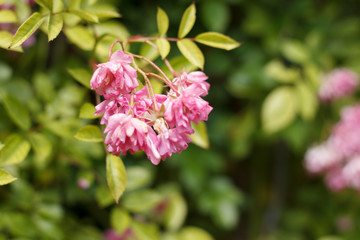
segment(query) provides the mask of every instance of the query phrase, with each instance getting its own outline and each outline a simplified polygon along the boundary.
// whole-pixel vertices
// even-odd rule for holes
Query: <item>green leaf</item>
[[[160,36],[164,36],[166,33],[168,29],[169,25],[169,20],[167,15],[165,11],[159,7],[157,9],[157,23],[159,34]]]
[[[185,199],[178,193],[173,193],[168,200],[166,207],[164,218],[164,224],[167,229],[171,231],[177,231],[183,224],[185,220],[187,213],[187,207]]]
[[[111,226],[118,234],[121,234],[130,226],[131,222],[131,217],[129,213],[125,209],[118,207],[114,207],[116,208],[113,208],[110,214],[110,218]]]
[[[178,37],[181,38],[185,37],[191,30],[195,22],[196,18],[196,11],[195,4],[193,3],[186,9],[182,17],[178,33]]]
[[[52,152],[52,145],[51,143],[44,134],[36,132],[34,132],[30,134],[29,139],[33,149],[35,153],[35,157],[39,164],[42,165],[47,158],[49,157]]]
[[[209,149],[209,142],[206,125],[205,122],[201,121],[197,126],[195,123],[191,122],[192,127],[195,131],[195,133],[191,135],[190,136],[192,140],[192,143],[206,149]]]
[[[4,170],[2,169],[0,169],[0,185],[5,185],[10,183],[16,180],[17,178],[14,177]]]
[[[165,57],[169,54],[170,50],[170,45],[169,41],[164,38],[160,38],[156,40],[156,44],[159,50],[160,54],[162,58],[162,59],[167,58]]]
[[[16,164],[21,162],[25,159],[28,154],[30,150],[30,143],[27,141],[22,139],[20,135],[16,134],[12,134],[7,138],[5,142],[5,146],[0,153],[0,166],[11,165]]]
[[[101,207],[106,207],[112,204],[113,202],[113,198],[110,193],[108,188],[105,186],[101,186],[101,185],[96,188],[95,196],[96,200]]]
[[[309,120],[313,119],[316,113],[317,108],[318,104],[317,98],[315,93],[314,93],[309,85],[303,82],[299,82],[296,84],[296,88],[298,96],[298,105],[300,113],[304,120]]]
[[[102,142],[103,140],[103,138],[102,133],[99,127],[95,125],[89,125],[80,129],[74,136],[77,139],[82,141],[91,142]]]
[[[214,32],[205,32],[207,33],[202,33],[198,35],[195,37],[195,41],[196,41],[202,44],[213,47],[227,50],[231,50],[241,45],[242,44],[229,37],[220,33]]]
[[[51,121],[45,123],[45,127],[52,132],[57,135],[64,138],[68,138],[73,137],[73,133],[69,125],[69,124],[64,121]]]
[[[6,31],[0,31],[0,47],[5,49],[14,51],[23,52],[22,48],[21,46],[15,47],[10,49],[8,48],[11,43],[13,36],[12,34]]]
[[[0,23],[13,23],[17,22],[17,18],[14,12],[10,10],[0,10]]]
[[[15,98],[9,95],[7,95],[3,94],[2,97],[3,103],[6,110],[8,114],[15,124],[16,124],[20,127],[25,130],[27,130],[30,128],[31,124],[30,116],[27,108]]]
[[[264,69],[264,73],[269,77],[281,83],[292,83],[299,79],[300,77],[300,72],[298,69],[292,68],[286,68],[281,61],[277,60],[273,60],[269,62],[269,63],[265,65]]]
[[[84,103],[80,109],[79,118],[88,119],[95,119],[101,117],[101,115],[99,115],[95,116],[94,114],[96,110],[94,105],[90,103]]]
[[[160,239],[158,226],[154,223],[145,223],[138,221],[133,221],[131,225],[131,227],[134,233],[135,237],[136,240],[156,240]]]
[[[143,212],[151,209],[156,207],[162,200],[162,198],[161,194],[153,190],[145,189],[146,190],[142,190],[130,193],[125,196],[124,197],[122,202],[124,207],[130,211],[135,212]]]
[[[286,40],[288,41],[284,41],[280,46],[281,46],[281,50],[283,54],[287,59],[296,63],[305,63],[308,61],[309,57],[308,49],[306,48],[302,42],[295,40]]]
[[[81,9],[71,9],[73,10],[69,10],[69,12],[76,15],[89,22],[98,23],[99,21],[97,15],[89,11]]]
[[[204,230],[196,227],[190,227],[190,226],[182,229],[179,233],[179,239],[182,240],[194,239],[199,240],[214,240],[212,236]]]
[[[86,8],[86,9],[90,11],[94,14],[99,18],[117,18],[121,17],[121,14],[118,13],[115,7],[110,4],[99,2],[96,3],[91,5]]]
[[[65,34],[69,40],[81,49],[89,51],[93,49],[95,43],[95,39],[92,33],[85,27],[77,25],[73,27],[69,27],[64,30]]]
[[[204,63],[204,57],[202,52],[201,51],[194,42],[188,39],[184,39],[177,41],[177,45],[180,51],[183,55],[186,58],[193,64],[198,67],[202,69],[203,69]]]
[[[159,54],[159,51],[157,49],[146,43],[143,43],[140,49],[140,55],[145,57],[150,60],[153,61],[158,58]],[[139,62],[141,68],[142,64],[144,65],[148,65],[148,62],[142,61]]]
[[[264,131],[268,133],[273,133],[282,129],[289,125],[294,119],[296,115],[297,109],[296,93],[292,87],[279,87],[275,89],[268,95],[264,101],[262,108],[262,120]]]
[[[0,152],[2,150],[5,145],[0,142]]]
[[[86,87],[90,89],[91,89],[90,85],[91,75],[89,72],[82,68],[68,68],[67,70],[72,77],[80,83]]]
[[[51,11],[53,10],[53,0],[35,0],[36,3],[42,7],[47,9]]]
[[[61,31],[63,27],[63,17],[61,14],[58,14],[54,15],[49,15],[48,28],[48,41],[51,41],[57,37]]]
[[[145,186],[152,182],[152,176],[151,172],[147,169],[143,167],[137,166],[131,166],[127,168],[127,190],[135,190]]]
[[[125,167],[120,157],[112,155],[113,154],[108,154],[106,160],[106,173],[107,181],[111,194],[113,197],[116,203],[118,203],[119,199],[123,193],[125,189],[127,182]]]
[[[13,48],[19,46],[27,39],[38,29],[45,19],[45,17],[40,14],[41,13],[35,12],[19,27],[13,38],[9,47],[9,48]]]

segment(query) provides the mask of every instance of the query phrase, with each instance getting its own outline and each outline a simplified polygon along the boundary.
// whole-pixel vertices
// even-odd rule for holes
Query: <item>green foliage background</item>
[[[19,156],[11,158],[0,166],[18,179],[9,185],[0,187],[0,239],[102,239],[104,231],[111,228],[122,234],[130,227],[135,233],[135,239],[212,239],[203,229],[212,235],[214,239],[316,239],[327,240],[360,238],[359,216],[360,212],[360,199],[357,193],[349,191],[334,194],[325,187],[321,179],[308,176],[303,167],[304,152],[312,144],[325,138],[338,118],[338,111],[342,106],[356,102],[356,96],[329,106],[318,103],[316,93],[319,83],[319,74],[341,66],[360,72],[360,9],[356,0],[336,1],[286,1],[204,0],[195,2],[197,9],[197,21],[189,36],[208,31],[220,32],[244,43],[238,49],[227,51],[201,46],[205,59],[204,72],[209,76],[210,92],[207,99],[214,108],[207,123],[210,148],[206,150],[194,145],[157,166],[152,166],[142,153],[123,157],[129,183],[119,204],[115,205],[106,184],[106,157],[102,143],[81,142],[73,137],[78,130],[88,124],[98,124],[97,120],[79,118],[80,109],[86,101],[95,104],[95,95],[74,79],[86,84],[86,71],[91,72],[89,60],[100,62],[113,38],[99,45],[99,54],[89,51],[88,41],[77,43],[79,30],[68,28],[49,44],[46,34],[38,31],[35,44],[18,53],[0,49],[0,141],[6,145],[10,142],[17,153],[28,157],[19,164],[15,164]],[[114,1],[106,1],[123,15],[118,21],[115,39],[139,34],[149,36],[157,33],[156,17],[157,5],[166,11],[170,20],[168,36],[176,36],[183,12],[192,1],[179,0],[167,1]],[[78,180],[85,180],[91,185],[83,191],[78,185]],[[4,148],[0,153],[3,160],[8,152]],[[170,53],[170,58],[179,55],[176,49]],[[14,112],[7,109],[20,109]]]

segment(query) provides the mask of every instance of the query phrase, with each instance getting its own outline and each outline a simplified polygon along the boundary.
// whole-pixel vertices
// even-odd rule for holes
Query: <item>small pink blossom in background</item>
[[[335,100],[349,95],[355,92],[359,82],[358,75],[354,72],[348,69],[344,68],[339,68],[341,69],[336,69],[324,76],[323,81],[318,93],[320,100],[326,102]]]
[[[84,190],[88,189],[90,186],[90,184],[88,180],[83,178],[79,178],[77,181],[77,183],[78,187]]]
[[[315,174],[323,172],[337,164],[341,159],[339,153],[326,142],[319,145],[308,149],[305,155],[305,161],[306,169],[311,173]]]
[[[360,192],[360,104],[343,108],[341,112],[341,119],[333,128],[329,137],[325,142],[317,146],[308,149],[305,155],[305,165],[308,172],[312,174],[325,174],[325,181],[328,187],[333,191],[338,191],[347,187],[356,189]]]

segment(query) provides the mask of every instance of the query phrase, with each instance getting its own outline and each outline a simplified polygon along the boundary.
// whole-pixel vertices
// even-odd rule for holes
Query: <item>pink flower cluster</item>
[[[358,75],[354,72],[348,69],[344,68],[339,68],[341,69],[336,69],[324,76],[323,81],[318,93],[320,100],[326,102],[332,101],[349,95],[355,92],[357,86],[359,81],[358,79]]]
[[[305,164],[308,171],[313,174],[319,174],[324,173],[326,183],[331,190],[336,191],[340,190],[346,187],[354,188],[360,191],[360,105],[353,106],[344,108],[341,112],[341,121],[335,125],[330,136],[326,141],[319,145],[311,148],[306,152],[305,159]]]
[[[209,85],[206,81],[207,77],[204,73],[199,71],[188,73],[183,73],[178,77],[167,83],[173,87],[167,94],[153,94],[151,90],[152,86],[148,84],[139,90],[137,90],[139,84],[137,78],[137,70],[132,67],[133,57],[119,50],[112,54],[109,61],[105,63],[99,64],[91,79],[91,87],[98,94],[103,96],[105,100],[96,106],[96,115],[102,114],[101,123],[106,125],[105,133],[106,133],[105,143],[107,144],[107,150],[115,155],[124,154],[128,152],[133,153],[142,150],[144,151],[153,164],[158,164],[161,159],[164,160],[175,152],[179,153],[186,148],[191,139],[188,135],[194,133],[191,122],[198,124],[201,121],[207,120],[212,108],[202,97],[208,94]]]

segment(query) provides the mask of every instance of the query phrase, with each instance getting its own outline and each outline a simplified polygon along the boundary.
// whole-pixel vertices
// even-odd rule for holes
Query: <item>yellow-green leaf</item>
[[[318,103],[316,94],[314,93],[309,85],[303,82],[299,82],[296,84],[296,88],[298,96],[298,105],[301,116],[306,120],[310,120],[314,118],[317,109]]]
[[[91,22],[98,23],[98,19],[97,15],[89,11],[81,9],[71,9],[73,10],[69,10],[69,12],[76,15],[89,22]]]
[[[126,195],[123,200],[122,203],[123,206],[130,211],[135,212],[143,212],[156,207],[162,200],[162,198],[161,194],[153,190],[145,189],[146,190],[141,190],[132,192]]]
[[[53,0],[35,0],[35,2],[39,5],[44,8],[46,8],[51,11],[52,11],[53,7]]]
[[[106,160],[106,173],[107,181],[111,194],[113,197],[116,203],[118,203],[119,199],[123,193],[125,189],[127,181],[125,167],[120,157],[112,155],[113,154],[108,154]]]
[[[242,44],[229,37],[220,33],[214,32],[206,32],[200,34],[195,37],[195,41],[205,45],[217,48],[219,48],[227,50],[231,50],[241,45]]]
[[[279,87],[275,89],[268,95],[264,101],[262,108],[262,120],[264,131],[268,133],[273,133],[282,129],[289,125],[295,118],[297,110],[296,92],[295,92],[293,87],[283,86],[285,87]]]
[[[14,36],[10,33],[6,31],[0,31],[0,47],[6,49],[14,51],[22,52],[23,51],[21,46],[15,47],[10,49],[8,48],[10,44],[13,37]]]
[[[29,139],[33,149],[35,153],[35,157],[38,162],[37,163],[43,164],[45,160],[49,157],[52,152],[52,146],[51,142],[47,139],[46,135],[43,134],[38,132],[34,132],[30,134]]]
[[[160,38],[156,40],[156,44],[159,50],[160,54],[162,58],[162,59],[167,58],[165,57],[169,54],[170,50],[170,45],[169,41],[164,38]]]
[[[205,122],[199,122],[199,123],[197,126],[196,124],[192,122],[191,124],[193,129],[195,130],[195,133],[191,135],[190,136],[192,140],[192,144],[193,143],[203,148],[208,149],[209,149],[209,142],[206,125]]]
[[[177,192],[172,194],[171,195],[168,199],[167,206],[164,215],[164,224],[167,229],[171,231],[177,231],[183,224],[185,220],[187,213],[187,207],[185,199]]]
[[[10,10],[0,10],[0,23],[15,23],[17,20],[17,18],[14,12]]]
[[[92,4],[92,5],[87,7],[86,9],[90,11],[94,14],[99,18],[116,18],[121,17],[121,14],[118,13],[115,7],[110,4],[101,2],[96,2],[98,3]]]
[[[23,140],[21,136],[17,134],[12,134],[6,139],[5,143],[5,147],[1,150],[0,155],[0,166],[11,165],[16,164],[21,162],[25,159],[28,154],[30,150],[30,144],[27,140]]]
[[[178,37],[181,38],[185,37],[191,30],[195,22],[196,18],[196,11],[195,4],[193,3],[186,9],[182,17],[178,33]]]
[[[82,26],[76,26],[69,28],[69,27],[64,30],[65,34],[69,40],[80,48],[84,50],[88,50],[89,51],[93,49],[95,43],[95,39],[94,36],[86,27]]]
[[[296,63],[305,63],[308,61],[309,57],[309,52],[305,45],[301,42],[297,40],[287,40],[280,44],[282,53],[287,59]]]
[[[89,119],[93,119],[98,118],[102,115],[99,115],[95,116],[94,114],[96,110],[94,105],[90,103],[84,103],[80,109],[79,118]]]
[[[67,69],[67,70],[72,77],[80,83],[86,87],[90,89],[91,88],[90,85],[91,76],[89,72],[84,69],[80,68],[71,68]]]
[[[190,239],[203,240],[214,240],[214,238],[208,233],[204,230],[196,227],[191,227],[190,226],[183,228],[179,233],[179,240],[186,240]]]
[[[203,69],[204,63],[204,58],[203,54],[196,44],[192,41],[188,39],[183,39],[178,41],[177,40],[177,45],[180,51],[184,57],[188,59],[191,63],[200,68]]]
[[[63,17],[61,14],[58,14],[54,15],[49,15],[48,28],[48,41],[51,41],[57,37],[61,31],[63,27]]]
[[[25,104],[18,102],[20,101],[13,97],[12,96],[3,94],[2,97],[3,103],[6,110],[8,114],[15,124],[16,124],[20,127],[25,130],[29,129],[31,124],[30,117],[28,110],[24,105]]]
[[[16,180],[18,178],[16,178],[11,175],[6,171],[2,169],[0,169],[0,185],[5,185],[10,183]]]
[[[169,25],[169,20],[167,15],[165,11],[159,7],[158,6],[157,13],[157,23],[159,34],[160,36],[164,36],[166,33],[168,29]]]
[[[114,208],[113,208],[110,214],[110,219],[111,227],[119,234],[121,234],[130,226],[131,222],[131,217],[129,213],[129,212],[122,208],[116,207]]]
[[[82,141],[91,142],[102,142],[103,140],[103,138],[102,133],[99,127],[95,125],[89,125],[80,129],[74,136],[77,139]]]
[[[265,65],[264,70],[265,75],[281,83],[292,83],[299,79],[300,77],[300,72],[298,69],[294,68],[286,68],[282,62],[278,60],[273,60],[271,61]]]
[[[13,38],[9,47],[9,48],[13,48],[19,46],[27,39],[38,29],[45,19],[45,17],[40,14],[41,13],[35,12],[19,27]]]

